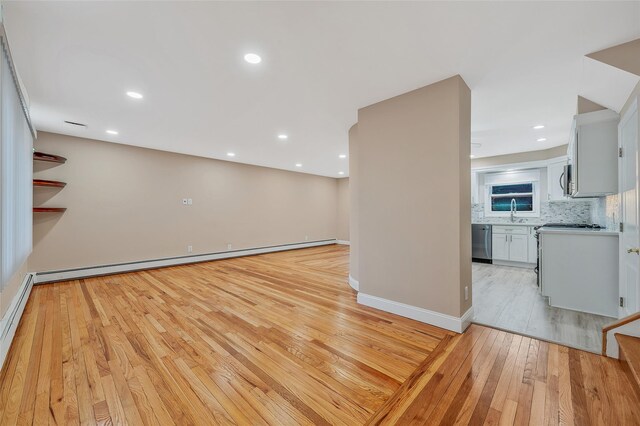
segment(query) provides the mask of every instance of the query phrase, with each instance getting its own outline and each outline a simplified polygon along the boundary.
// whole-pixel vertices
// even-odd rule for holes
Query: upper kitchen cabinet
[[[568,150],[568,160],[569,166],[565,172],[569,176],[563,176],[565,184],[568,185],[568,193],[573,197],[595,197],[618,193],[618,151],[617,128],[620,115],[610,110],[604,110],[575,115]]]
[[[567,163],[566,159],[561,159],[563,160],[551,162],[547,167],[547,201],[553,201],[566,200],[566,197],[564,193],[563,183],[562,179],[563,179],[564,168]]]
[[[474,204],[479,203],[478,196],[478,173],[472,170],[471,175],[471,203]]]

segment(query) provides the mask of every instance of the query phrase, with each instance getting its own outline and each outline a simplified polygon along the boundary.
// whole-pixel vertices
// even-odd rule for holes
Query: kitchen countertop
[[[618,236],[619,232],[614,230],[606,229],[579,228],[563,228],[543,227],[538,229],[537,233],[560,234],[579,234],[588,235],[611,236]]]

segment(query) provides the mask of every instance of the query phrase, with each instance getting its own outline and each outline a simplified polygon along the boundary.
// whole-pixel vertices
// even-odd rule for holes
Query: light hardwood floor
[[[601,330],[607,324],[613,322],[614,318],[562,309],[549,306],[546,298],[541,295],[536,284],[536,274],[530,269],[493,265],[473,262],[473,287],[474,322],[503,329],[597,353],[601,352]]]
[[[347,283],[348,247],[330,246],[46,285],[34,288],[0,381],[0,424],[88,424],[108,422],[138,424],[362,424],[376,411],[445,337],[450,338],[453,334],[440,329],[357,305],[354,293]]]
[[[578,424],[634,424],[640,417],[640,403],[617,361],[475,325],[463,336],[359,305],[347,282],[348,246],[329,246],[39,286],[34,288],[0,379],[0,424],[159,424],[163,425],[254,424],[397,424],[512,423],[522,424],[543,419],[552,425],[564,420]]]
[[[473,324],[460,338],[452,341],[442,354],[432,354],[389,401],[370,419],[370,424],[401,425],[572,425],[584,426],[591,425],[640,425],[640,401],[618,361],[589,353]]]

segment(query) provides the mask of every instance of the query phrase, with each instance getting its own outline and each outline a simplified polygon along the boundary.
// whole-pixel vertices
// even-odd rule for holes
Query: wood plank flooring
[[[640,424],[640,401],[619,361],[590,353],[478,325],[472,325],[463,335],[451,341],[443,352],[432,354],[370,420],[368,424],[407,425],[636,425]]]
[[[536,274],[530,269],[493,265],[473,262],[473,288],[474,322],[507,330],[600,354],[601,350],[601,332],[603,327],[616,319],[603,316],[564,309],[549,306],[547,298],[541,295],[536,284]]]
[[[37,286],[32,293],[0,377],[0,425],[134,424],[184,425],[235,424],[483,424],[638,424],[640,403],[617,361],[476,325],[460,335],[359,305],[346,281],[348,269],[348,246],[329,246]]]
[[[359,305],[346,281],[348,270],[348,246],[330,246],[38,286],[34,288],[0,380],[0,424],[125,424],[363,424],[443,340],[453,338],[453,333]]]

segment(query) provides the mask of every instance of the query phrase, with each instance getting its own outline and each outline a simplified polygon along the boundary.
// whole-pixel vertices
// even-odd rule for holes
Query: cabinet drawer
[[[529,226],[521,226],[513,225],[515,226],[503,225],[494,225],[492,228],[492,232],[495,234],[520,234],[524,235],[530,233]]]

